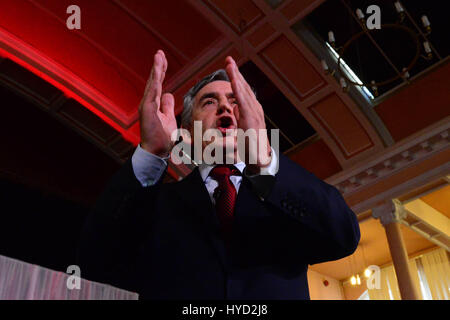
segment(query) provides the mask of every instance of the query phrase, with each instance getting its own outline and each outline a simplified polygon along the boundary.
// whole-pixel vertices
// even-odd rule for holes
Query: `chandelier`
[[[328,33],[328,41],[326,44],[328,48],[333,54],[337,61],[337,69],[330,69],[325,60],[321,60],[322,67],[325,73],[334,76],[339,69],[341,75],[339,79],[340,86],[344,92],[348,92],[350,86],[358,86],[362,88],[368,96],[375,97],[379,96],[378,88],[391,83],[401,78],[409,84],[410,73],[409,72],[416,64],[418,59],[433,60],[432,44],[425,37],[431,33],[431,24],[429,18],[425,15],[421,15],[421,22],[417,23],[406,11],[400,1],[393,2],[392,10],[396,10],[397,21],[394,23],[382,24],[377,28],[367,28],[364,12],[358,7],[354,12],[344,0],[342,2],[349,10],[360,25],[362,30],[352,36],[342,46],[337,46],[334,32],[331,29]],[[393,66],[396,71],[396,75],[388,79],[384,79],[380,81],[371,80],[369,84],[359,79],[345,62],[342,57],[349,46],[363,36],[367,36],[370,40],[379,50],[386,59],[390,61],[384,52],[373,38],[372,34],[381,29],[393,29],[401,31],[407,35],[415,44],[415,53],[414,57],[408,65],[403,66],[402,71]],[[417,30],[414,30],[404,24],[406,16]],[[367,88],[371,89],[369,93]]]

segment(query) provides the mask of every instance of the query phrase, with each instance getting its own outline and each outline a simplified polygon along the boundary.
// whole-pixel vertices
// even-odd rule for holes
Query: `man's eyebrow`
[[[216,93],[218,92],[209,92],[204,94],[200,97],[199,102],[199,103],[203,102],[201,101],[208,98],[216,98],[218,94]]]
[[[211,98],[216,98],[220,95],[216,92],[209,92],[204,94],[200,97],[199,102],[200,104],[204,99]],[[232,92],[228,93],[227,92],[226,96],[228,99],[233,98],[235,98],[234,93]]]

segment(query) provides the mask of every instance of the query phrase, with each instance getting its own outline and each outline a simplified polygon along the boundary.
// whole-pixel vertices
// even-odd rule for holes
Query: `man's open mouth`
[[[226,134],[227,130],[231,130],[236,128],[236,126],[234,123],[233,118],[227,116],[223,116],[217,120],[216,125],[217,129],[224,135]]]

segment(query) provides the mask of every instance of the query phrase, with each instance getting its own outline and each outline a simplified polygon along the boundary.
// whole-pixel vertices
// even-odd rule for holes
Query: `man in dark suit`
[[[232,158],[234,165],[201,164],[183,180],[176,183],[163,184],[162,179],[173,144],[171,134],[177,127],[174,114],[174,98],[170,93],[162,94],[162,85],[168,63],[161,49],[154,55],[154,64],[140,108],[141,142],[132,157],[117,174],[106,189],[86,222],[81,241],[79,261],[83,277],[138,292],[141,299],[309,299],[307,276],[307,265],[342,258],[354,252],[360,239],[359,226],[355,215],[348,207],[337,189],[320,180],[281,154],[269,144],[267,134],[254,136],[248,139],[265,147],[238,152],[236,139],[229,139],[226,133],[238,129],[265,129],[263,109],[232,58],[226,57],[226,70],[220,70],[204,78],[185,95],[181,126],[193,133],[195,121],[201,121],[202,130],[216,129],[224,136],[202,143],[201,151],[213,142],[224,150],[223,160]]]

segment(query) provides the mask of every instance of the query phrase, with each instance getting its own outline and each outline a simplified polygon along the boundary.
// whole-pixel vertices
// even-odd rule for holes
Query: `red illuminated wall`
[[[220,36],[219,32],[185,1],[158,1],[157,7],[153,1],[144,1],[122,0],[118,1],[102,0],[77,0],[76,4],[81,8],[81,30],[69,30],[66,25],[66,19],[70,16],[66,12],[67,7],[75,2],[69,0],[1,0],[0,5],[0,55],[8,57],[50,82],[91,110],[133,142],[138,142],[138,136],[128,129],[137,121],[137,111],[152,64],[152,58],[157,49],[164,49],[170,62],[167,79],[171,78]],[[183,25],[183,31],[176,27]],[[198,30],[203,30],[200,37]]]

